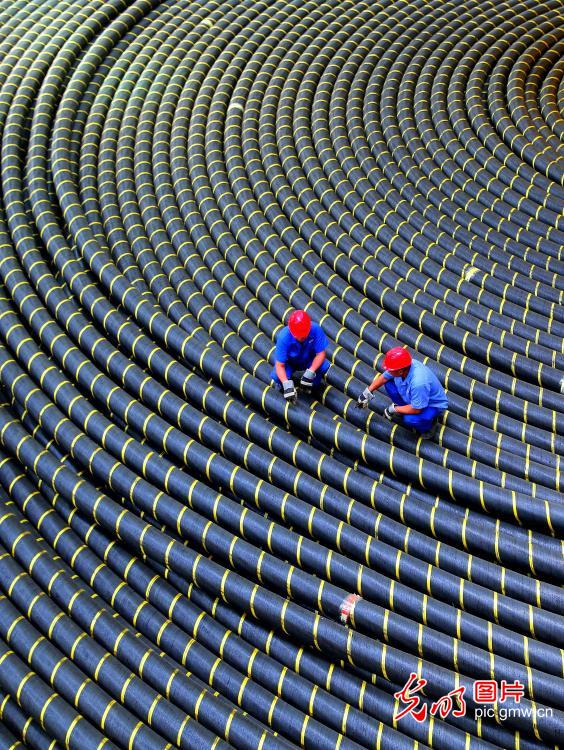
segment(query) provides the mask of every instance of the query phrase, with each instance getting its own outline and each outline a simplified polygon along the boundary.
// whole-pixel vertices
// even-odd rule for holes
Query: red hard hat
[[[290,332],[295,338],[300,339],[307,337],[311,328],[311,320],[308,314],[303,310],[296,310],[289,316],[288,325]]]
[[[384,360],[384,366],[385,370],[391,372],[401,370],[408,367],[412,364],[412,358],[409,352],[405,349],[401,347],[394,347],[386,353]]]

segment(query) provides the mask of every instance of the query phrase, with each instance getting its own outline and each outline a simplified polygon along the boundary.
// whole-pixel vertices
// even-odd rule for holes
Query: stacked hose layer
[[[564,435],[563,25],[559,0],[433,0],[362,2],[355,0],[0,0],[0,485],[0,748],[95,750],[343,748],[471,750],[556,748],[564,730],[564,507],[561,476]],[[438,375],[451,403],[432,442],[381,419],[386,399],[378,394],[366,413],[355,402],[392,346],[406,346]],[[331,366],[321,393],[290,406],[270,384],[275,338],[295,308],[304,308],[328,335]],[[521,682],[524,692],[476,720],[475,680]],[[394,697],[413,673],[425,679],[418,720]],[[430,713],[434,701],[464,687],[465,715]]]

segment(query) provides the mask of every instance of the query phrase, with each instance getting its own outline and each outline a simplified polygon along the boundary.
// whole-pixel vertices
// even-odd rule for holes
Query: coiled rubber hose
[[[0,0],[0,748],[162,750],[166,748],[456,750],[557,748],[564,734],[564,337],[563,11],[558,0],[374,0]],[[365,412],[355,402],[391,346],[406,346],[438,375],[451,404],[431,442],[381,419],[387,398],[379,393]],[[304,308],[328,333],[330,367],[321,390],[290,405],[269,383],[276,337],[294,308]],[[522,684],[523,696],[484,706],[476,702],[476,680]],[[427,681],[419,696],[421,714],[397,717],[404,705],[395,695],[413,674]],[[463,689],[465,710],[437,714],[435,700]]]

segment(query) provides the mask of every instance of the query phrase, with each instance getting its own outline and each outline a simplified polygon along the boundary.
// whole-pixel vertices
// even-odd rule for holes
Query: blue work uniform
[[[394,404],[401,406],[409,404],[423,411],[415,414],[400,414],[403,424],[422,433],[430,430],[434,421],[448,409],[448,400],[444,390],[435,374],[421,362],[413,360],[406,377],[395,377],[388,371],[384,372],[386,392]]]
[[[316,323],[312,321],[310,332],[304,341],[298,341],[290,332],[289,328],[285,327],[276,338],[275,361],[283,363],[289,380],[294,372],[308,369],[317,354],[323,352],[327,348],[328,342],[327,338],[321,327]],[[329,369],[330,364],[326,359],[316,372],[316,376],[313,385],[321,384],[323,374]],[[275,367],[271,372],[271,378],[276,385],[282,385],[276,373]]]

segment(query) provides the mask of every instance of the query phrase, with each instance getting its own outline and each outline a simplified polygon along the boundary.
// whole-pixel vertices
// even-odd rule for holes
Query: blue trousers
[[[420,412],[415,414],[401,414],[402,422],[404,426],[415,429],[418,433],[423,433],[430,430],[434,422],[445,410],[436,407],[428,406]],[[394,404],[400,406],[407,405],[405,401],[400,394],[393,380],[389,380],[384,386],[388,395]]]
[[[290,361],[285,363],[285,368],[288,378],[291,378],[293,373],[296,371],[305,371],[310,366],[311,362]],[[322,384],[323,376],[326,373],[330,366],[330,362],[326,359],[316,372],[316,376],[313,382],[314,387]],[[275,385],[281,388],[282,384],[276,373],[275,367],[271,372],[271,377]]]

